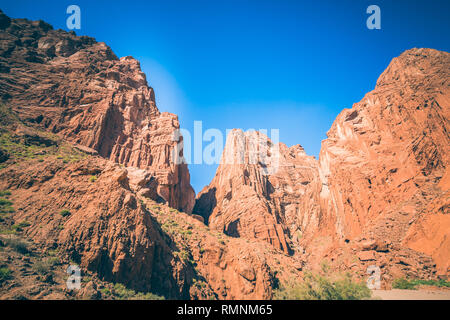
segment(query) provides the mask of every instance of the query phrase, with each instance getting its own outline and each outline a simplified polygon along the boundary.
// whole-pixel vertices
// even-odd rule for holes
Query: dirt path
[[[450,290],[427,290],[423,289],[417,290],[411,290],[394,289],[390,290],[372,290],[374,298],[378,297],[384,300],[450,300]]]

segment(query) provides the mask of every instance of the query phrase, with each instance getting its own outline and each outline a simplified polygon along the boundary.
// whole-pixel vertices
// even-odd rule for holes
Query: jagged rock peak
[[[317,213],[318,205],[318,197],[314,195],[313,190],[318,191],[318,163],[313,157],[307,156],[302,147],[298,145],[289,148],[282,143],[274,143],[263,133],[256,131],[244,132],[236,128],[229,133],[220,164],[210,185],[205,188],[198,194],[194,212],[203,216],[211,227],[223,231],[230,236],[257,239],[269,242],[276,248],[291,253],[299,247],[298,238],[293,241],[289,239],[290,234],[316,223],[313,216]]]

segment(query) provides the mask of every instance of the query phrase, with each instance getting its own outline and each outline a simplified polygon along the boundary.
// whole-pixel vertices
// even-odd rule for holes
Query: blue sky
[[[377,0],[283,1],[250,0],[118,1],[84,1],[78,0],[66,1],[0,0],[0,9],[13,18],[43,19],[57,28],[66,29],[66,7],[71,4],[80,5],[82,18],[80,35],[88,35],[107,43],[119,57],[131,55],[139,60],[150,84],[155,89],[158,109],[178,114],[182,127],[192,130],[194,120],[202,120],[204,128],[280,129],[280,140],[288,145],[301,144],[309,154],[318,156],[321,143],[337,114],[344,108],[349,108],[375,86],[377,78],[393,58],[405,50],[415,47],[427,47],[449,51],[450,1]],[[190,165],[191,182],[197,192],[212,179],[216,169],[215,165]],[[366,29],[366,7],[376,3],[381,9],[381,30]]]

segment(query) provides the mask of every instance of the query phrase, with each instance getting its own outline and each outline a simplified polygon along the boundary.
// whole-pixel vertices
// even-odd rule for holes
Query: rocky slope
[[[172,153],[178,141],[174,141],[174,131],[179,128],[177,116],[169,113],[160,113],[156,106],[153,88],[148,86],[145,75],[140,68],[139,62],[131,57],[118,58],[105,43],[97,43],[95,39],[84,36],[79,37],[72,33],[54,29],[48,24],[42,21],[30,21],[23,19],[10,19],[0,11],[0,40],[0,95],[4,103],[13,108],[23,122],[35,124],[64,138],[69,141],[96,150],[100,156],[126,166],[144,169],[149,172],[157,188],[155,200],[163,201],[176,208],[189,213],[193,209],[195,194],[191,187],[188,169],[185,164],[175,164]]]

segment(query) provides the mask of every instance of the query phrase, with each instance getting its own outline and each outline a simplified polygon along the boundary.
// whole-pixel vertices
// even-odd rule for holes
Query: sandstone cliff
[[[450,53],[429,49],[412,49],[395,58],[378,80],[376,88],[349,110],[344,110],[336,119],[322,144],[320,156],[320,172],[323,185],[321,199],[326,202],[323,211],[328,220],[333,222],[338,238],[350,240],[363,236],[377,240],[386,240],[432,255],[440,273],[448,273],[450,232],[448,187],[443,180],[448,174],[450,163],[450,92],[449,87]],[[437,223],[441,226],[441,231],[434,230]]]
[[[195,194],[191,187],[188,169],[185,164],[174,164],[172,153],[178,141],[174,141],[174,131],[179,128],[177,116],[169,113],[160,113],[155,103],[154,91],[147,83],[145,75],[140,68],[139,62],[131,57],[117,58],[107,45],[85,36],[77,37],[75,33],[55,30],[48,24],[42,21],[30,21],[23,19],[10,19],[0,12],[2,22],[0,28],[0,95],[4,103],[12,108],[24,122],[37,125],[61,136],[71,142],[94,149],[103,157],[126,166],[143,169],[150,173],[158,188],[155,200],[163,201],[176,208],[189,213],[193,209]]]
[[[318,162],[312,157],[306,155],[302,147],[298,145],[290,148],[281,143],[274,145],[270,139],[262,133],[254,131],[245,133],[240,130],[234,130],[229,133],[220,164],[212,183],[199,193],[194,212],[203,216],[210,226],[233,237],[255,238],[270,242],[274,247],[291,254],[294,248],[298,248],[302,232],[315,229],[318,223],[320,182],[318,176]]]
[[[450,57],[448,53],[430,49],[412,49],[395,58],[378,80],[376,88],[350,109],[342,111],[333,124],[322,144],[319,161],[306,155],[300,146],[286,147],[283,143],[277,146],[278,155],[277,170],[267,172],[265,163],[249,161],[252,151],[272,152],[271,148],[258,147],[272,144],[269,139],[259,132],[246,133],[236,130],[229,135],[221,163],[211,184],[198,195],[194,212],[203,215],[212,227],[234,236],[261,239],[288,253],[301,256],[310,268],[315,268],[323,259],[330,260],[335,267],[342,270],[352,270],[363,276],[369,264],[381,266],[386,282],[402,276],[431,277],[437,274],[449,274],[449,243],[450,239],[448,173],[450,150],[449,104],[450,98],[449,83]],[[237,157],[244,158],[243,162],[229,161]]]

